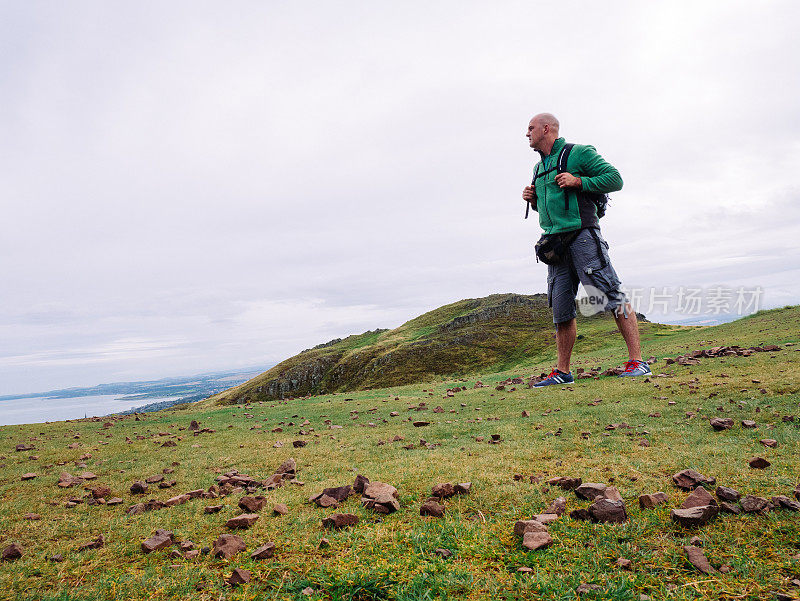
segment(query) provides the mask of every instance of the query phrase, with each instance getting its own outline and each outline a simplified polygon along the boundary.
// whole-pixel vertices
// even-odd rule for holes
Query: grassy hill
[[[689,467],[747,495],[791,495],[800,481],[800,307],[786,307],[715,327],[659,327],[645,323],[644,353],[656,356],[653,379],[602,378],[540,390],[499,383],[547,370],[553,361],[550,347],[512,367],[460,377],[298,399],[259,401],[244,405],[195,406],[105,421],[81,420],[0,428],[0,549],[19,542],[23,557],[0,563],[0,599],[60,601],[182,599],[273,600],[575,599],[581,583],[599,587],[581,599],[759,599],[797,598],[800,575],[800,514],[786,510],[720,515],[701,528],[683,528],[669,516],[690,494],[675,487],[670,475]],[[128,508],[151,498],[162,502],[190,490],[208,491],[230,469],[264,480],[289,456],[297,461],[297,480],[274,490],[256,489],[268,502],[251,528],[232,532],[226,526],[245,490],[210,498],[193,498],[169,507],[128,515]],[[590,503],[546,482],[560,475],[616,486],[626,505],[628,520],[620,525],[571,519],[570,512],[586,508]],[[352,497],[335,509],[323,509],[307,500],[324,488],[352,484],[357,474],[396,486],[400,510],[388,515],[377,514]],[[611,335],[611,323],[581,324],[588,336],[578,342],[575,367],[613,367],[625,359],[622,339]],[[191,558],[176,546],[144,555],[139,545],[157,529],[173,531],[176,540],[210,548],[222,533],[240,534],[248,550],[227,559],[214,558],[211,553]],[[566,499],[566,513],[549,525],[551,547],[530,552],[513,533],[514,521],[538,515],[559,496]],[[699,359],[696,365],[667,364],[666,359],[717,345],[780,345],[779,351]],[[436,483],[472,482],[471,493],[445,499],[443,518],[420,516],[420,508]],[[684,549],[695,538],[715,571],[704,575],[688,562]],[[357,525],[337,531],[324,528],[321,520],[337,511],[360,517]],[[155,474],[177,482],[171,489],[152,484],[146,495],[132,495],[130,485]],[[122,505],[92,504],[88,490],[104,486],[123,500]],[[74,476],[90,470],[98,477],[64,489],[56,485],[62,470]],[[663,490],[670,500],[654,509],[640,509],[638,496]],[[233,588],[224,581],[236,567],[251,572],[251,583]],[[276,544],[274,558],[253,560],[249,553],[270,540]],[[731,417],[734,427],[717,432],[708,423],[711,417]],[[747,462],[756,455],[771,462],[766,469],[752,469]],[[105,540],[101,549],[78,550],[101,534]],[[272,513],[274,502],[287,505],[286,516]],[[206,431],[194,436],[188,427],[193,419]],[[630,570],[617,566],[619,558],[631,560]],[[205,507],[223,505],[219,513],[205,513]],[[742,427],[741,420],[754,420],[755,429]],[[477,378],[491,386],[473,389]],[[20,443],[35,447],[15,452]],[[759,441],[774,439],[774,449]]]
[[[207,404],[229,404],[324,393],[402,385],[438,377],[454,377],[484,371],[495,371],[538,360],[551,354],[555,344],[551,312],[545,295],[496,294],[484,298],[462,300],[426,313],[394,329],[368,332],[314,347],[288,359],[245,383],[210,398]],[[599,315],[591,318],[580,317],[581,349],[599,348],[616,328],[611,315]],[[643,324],[642,333],[648,336],[666,327],[655,324]]]

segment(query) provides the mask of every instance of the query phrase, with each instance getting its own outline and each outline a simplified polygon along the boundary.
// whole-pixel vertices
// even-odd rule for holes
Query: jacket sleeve
[[[578,167],[581,173],[577,175],[582,179],[582,190],[589,192],[602,193],[608,193],[620,190],[623,186],[623,181],[620,174],[616,168],[601,157],[593,146],[587,145],[582,147]]]

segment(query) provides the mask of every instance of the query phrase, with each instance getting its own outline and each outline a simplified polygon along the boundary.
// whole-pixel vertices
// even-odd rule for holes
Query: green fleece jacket
[[[560,188],[555,181],[558,156],[565,143],[564,138],[557,138],[548,156],[541,154],[541,160],[533,171],[536,175],[534,183],[537,201],[533,208],[538,211],[540,225],[546,234],[567,232],[589,227],[598,227],[598,221],[595,204],[582,193],[598,193],[603,194],[621,190],[623,182],[618,170],[600,156],[594,147],[589,145],[574,145],[568,157],[566,171],[582,180],[581,188]]]

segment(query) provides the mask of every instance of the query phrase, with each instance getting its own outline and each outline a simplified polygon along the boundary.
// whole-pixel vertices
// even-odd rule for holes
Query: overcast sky
[[[501,292],[544,292],[546,269],[531,256],[539,231],[536,219],[523,220],[522,192],[537,158],[524,137],[529,117],[542,110],[556,113],[568,141],[591,144],[621,171],[625,183],[601,224],[616,268],[626,287],[761,286],[764,307],[800,303],[800,146],[798,8],[797,2],[429,2],[42,2],[0,1],[0,198],[0,395],[273,363],[320,342],[377,327],[392,327],[444,303]]]

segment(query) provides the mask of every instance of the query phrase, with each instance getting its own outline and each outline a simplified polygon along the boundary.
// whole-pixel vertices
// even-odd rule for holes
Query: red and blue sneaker
[[[653,375],[648,365],[644,361],[636,360],[630,360],[626,362],[623,373],[617,377],[625,377],[646,376]]]
[[[560,385],[572,383],[575,381],[571,372],[567,373],[561,371],[557,369],[551,372],[547,378],[533,385],[534,388],[540,388],[551,385]]]

